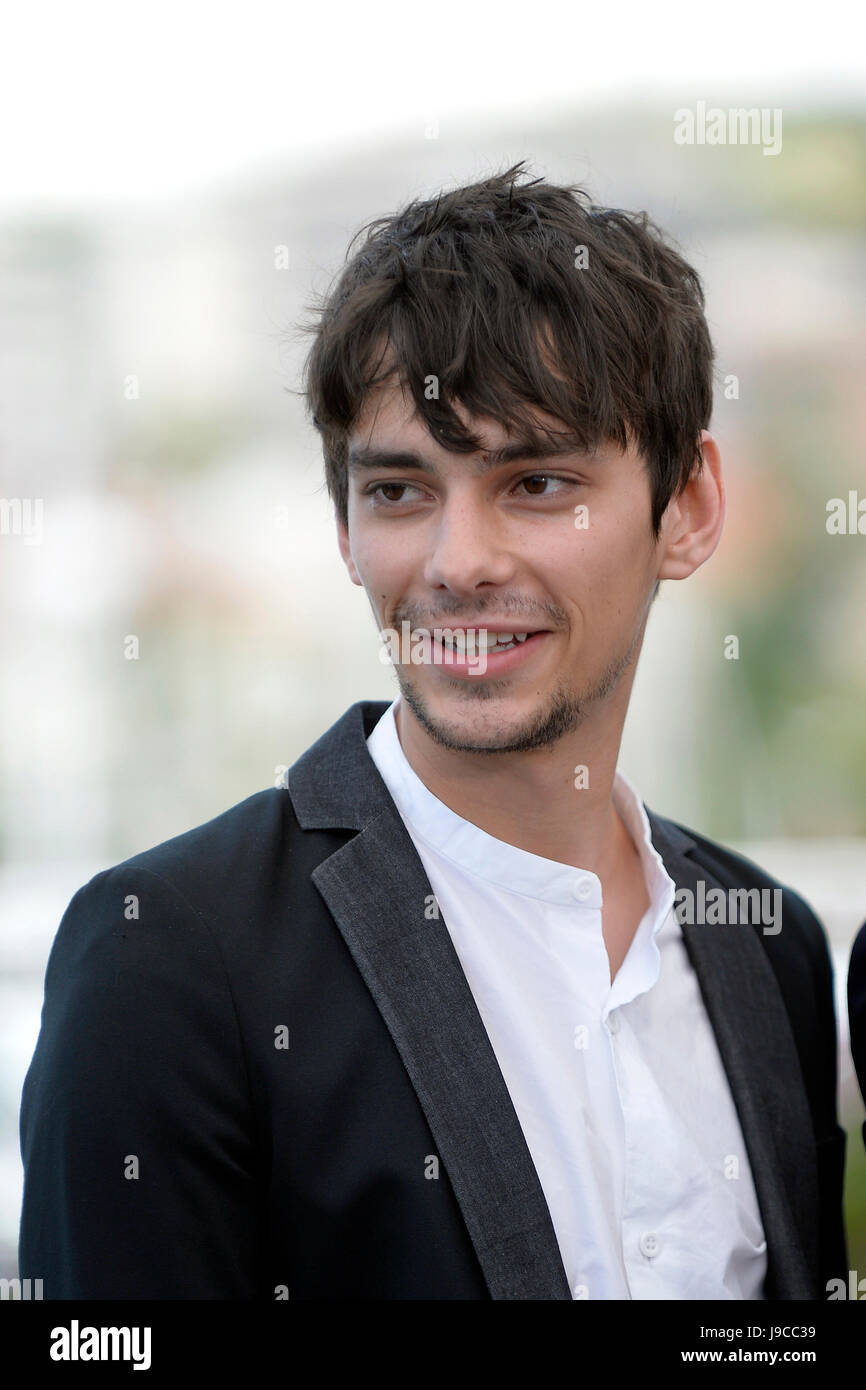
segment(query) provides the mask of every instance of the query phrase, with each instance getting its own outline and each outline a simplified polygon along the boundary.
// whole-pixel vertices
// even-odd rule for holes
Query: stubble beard
[[[422,691],[402,665],[394,665],[402,697],[420,725],[434,742],[450,751],[496,754],[523,752],[551,745],[581,727],[613,693],[623,675],[636,660],[644,630],[642,622],[625,652],[618,655],[589,689],[577,693],[563,677],[540,708],[516,727],[504,729],[494,742],[475,739],[456,723],[434,718]],[[459,682],[461,690],[471,690],[472,706],[482,705],[508,689],[508,681],[489,680],[470,687],[465,680]]]

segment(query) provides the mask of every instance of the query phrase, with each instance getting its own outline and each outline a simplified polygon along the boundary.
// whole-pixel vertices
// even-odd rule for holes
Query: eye
[[[395,481],[387,481],[370,486],[363,495],[373,498],[373,505],[395,506],[406,499],[402,497],[387,497],[383,494],[385,489],[395,489],[399,492],[405,493],[407,489],[412,490],[412,485]]]
[[[575,480],[543,473],[535,473],[518,480],[516,488],[526,484],[549,483],[560,483],[567,487],[575,484]],[[540,491],[530,490],[524,495],[535,497],[542,497],[555,495],[548,491]]]

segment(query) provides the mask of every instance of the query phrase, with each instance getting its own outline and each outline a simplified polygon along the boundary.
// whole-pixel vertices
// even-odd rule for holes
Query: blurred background
[[[866,535],[827,533],[827,502],[866,495],[864,281],[866,141],[862,55],[846,43],[832,3],[803,31],[737,2],[720,17],[683,5],[578,17],[544,4],[473,15],[456,6],[297,16],[256,0],[234,15],[157,2],[144,14],[124,4],[35,5],[8,20],[0,69],[0,765],[0,1276],[14,1276],[22,1181],[17,1128],[21,1086],[37,1037],[46,955],[69,898],[95,872],[201,822],[267,785],[358,698],[393,698],[365,595],[350,583],[338,554],[317,439],[298,396],[307,304],[331,282],[358,227],[415,197],[479,178],[526,158],[532,173],[585,187],[599,203],[650,212],[703,275],[718,363],[714,423],[728,479],[728,521],[719,551],[688,583],[663,583],[641,657],[620,761],[652,808],[746,853],[806,898],[827,926],[836,970],[841,1116],[849,1134],[846,1188],[851,1267],[866,1275],[866,1163],[860,1127],[865,1115],[849,1052],[844,980],[851,941],[866,916]],[[699,105],[780,111],[781,150],[766,154],[761,144],[677,144],[675,112]],[[739,637],[739,660],[723,657],[728,636]]]

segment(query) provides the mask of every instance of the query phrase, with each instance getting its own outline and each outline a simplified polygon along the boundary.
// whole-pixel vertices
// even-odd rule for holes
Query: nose
[[[489,504],[466,493],[449,496],[438,511],[432,526],[432,542],[426,559],[424,574],[426,582],[433,588],[448,588],[456,594],[468,595],[483,585],[503,585],[511,581],[515,573],[516,561],[509,547],[505,522]]]

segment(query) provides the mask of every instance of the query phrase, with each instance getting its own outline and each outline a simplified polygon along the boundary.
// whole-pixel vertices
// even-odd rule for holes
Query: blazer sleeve
[[[61,921],[48,961],[40,1033],[23,1089],[20,1122],[24,1185],[19,1246],[19,1277],[41,1279],[46,1299],[251,1299],[259,1295],[262,1190],[244,1050],[225,964],[207,924],[172,884],[131,861],[97,875],[74,896]]]

